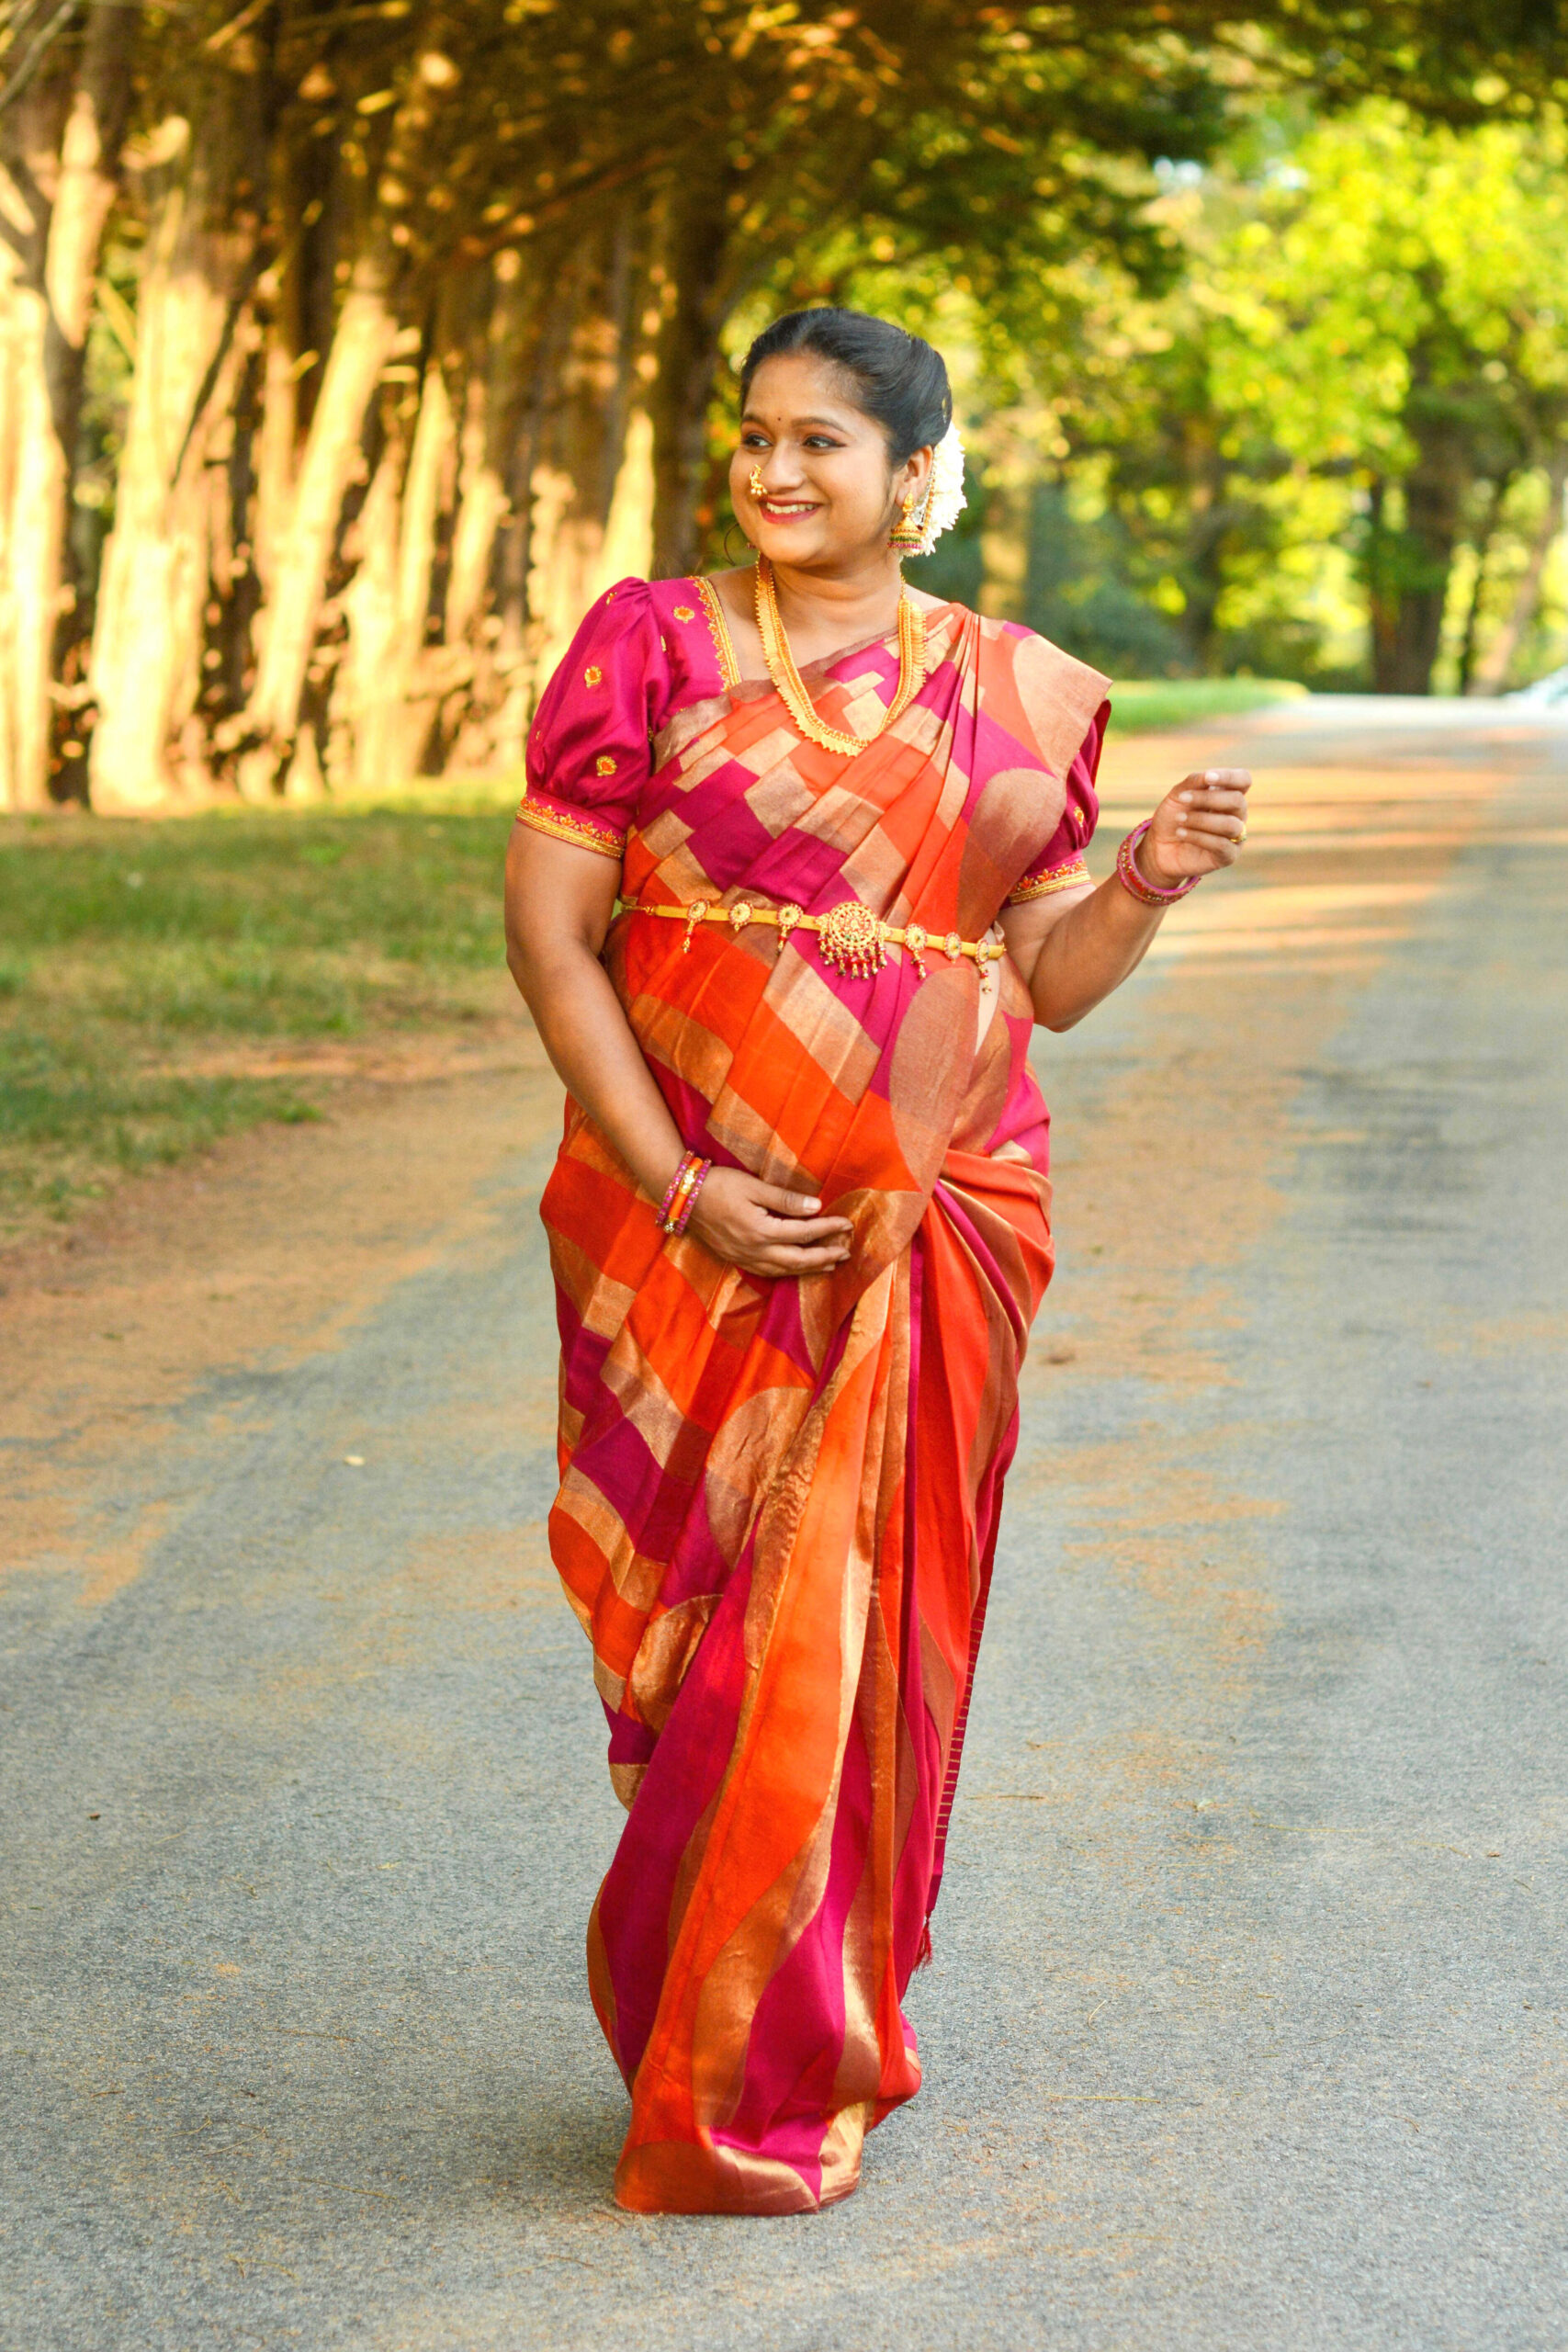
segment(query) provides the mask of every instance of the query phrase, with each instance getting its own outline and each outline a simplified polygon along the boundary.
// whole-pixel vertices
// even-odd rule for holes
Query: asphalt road
[[[1500,2352],[1567,2344],[1562,1860],[1568,1339],[1568,731],[1471,712],[1353,706],[1274,715],[1224,739],[1261,779],[1247,874],[1199,893],[1117,1002],[1039,1054],[1055,1114],[1061,1271],[1038,1332],[932,1964],[911,1990],[927,2087],[871,2144],[862,2194],[821,2219],[766,2222],[629,2217],[609,2200],[625,2103],[586,2004],[581,1929],[617,1827],[584,1645],[550,1578],[540,1527],[551,1488],[552,1328],[535,1199],[553,1145],[554,1085],[536,1067],[395,1092],[322,1128],[257,1139],[141,1194],[0,1300],[9,1489],[0,1623],[5,1871],[0,2343],[28,2352],[258,2346],[828,2352],[1036,2346],[1057,2352]],[[1111,763],[1108,839],[1179,752],[1142,742]]]

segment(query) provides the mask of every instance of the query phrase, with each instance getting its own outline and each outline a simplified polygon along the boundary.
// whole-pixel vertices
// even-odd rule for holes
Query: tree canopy
[[[1311,500],[1361,495],[1356,549],[1388,676],[1416,674],[1447,546],[1483,548],[1480,504],[1517,524],[1557,445],[1546,262],[1535,273],[1535,327],[1443,243],[1442,156],[1476,154],[1507,199],[1509,270],[1532,206],[1557,202],[1554,99],[1563,27],[1558,0],[1379,6],[1274,0],[1240,17],[1206,0],[953,7],[944,0],[4,0],[0,28],[0,805],[85,794],[108,809],[210,795],[305,796],[450,764],[515,761],[535,693],[590,595],[620,568],[684,569],[718,523],[707,435],[728,336],[758,304],[876,287],[912,319],[961,301],[976,392],[1002,420],[989,461],[1004,505],[1010,446],[1034,451],[1034,517],[1099,501],[1126,543],[1124,598],[1172,621],[1170,660],[1226,661],[1269,600],[1247,575],[1292,560]],[[1268,107],[1302,119],[1302,187],[1248,178],[1242,154]],[[1360,311],[1335,261],[1354,240],[1377,296]],[[1431,258],[1408,259],[1409,209],[1429,199]],[[1317,191],[1343,165],[1338,229]],[[1433,520],[1426,481],[1446,468],[1448,507]],[[1195,210],[1171,172],[1205,174]],[[1235,369],[1260,392],[1237,407]]]

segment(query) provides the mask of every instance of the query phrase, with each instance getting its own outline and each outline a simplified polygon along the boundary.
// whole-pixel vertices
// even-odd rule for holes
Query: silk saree
[[[919,2059],[900,1998],[929,1942],[991,1571],[1026,1336],[1052,1272],[1046,1111],[1026,1060],[1032,1009],[1015,967],[944,956],[943,935],[979,940],[1010,900],[1084,886],[1106,681],[1034,635],[951,605],[926,613],[926,682],[891,728],[848,759],[802,738],[769,681],[741,680],[713,589],[688,580],[620,582],[592,610],[539,706],[522,820],[622,863],[620,899],[603,960],[687,1148],[819,1198],[853,1223],[851,1260],[832,1273],[766,1282],[716,1261],[690,1233],[672,1240],[605,1138],[573,1102],[542,1205],[559,1306],[559,1490],[548,1524],[553,1558],[592,1646],[614,1786],[628,1815],[588,1928],[591,1996],[632,2101],[615,2194],[631,2210],[782,2213],[824,2207],[856,2188],[863,2135],[919,2087]],[[810,933],[671,921],[638,907],[762,903],[824,913],[849,899],[931,935],[920,966],[903,949],[870,978],[846,977]],[[897,647],[876,639],[803,673],[821,718],[864,738],[894,700]]]

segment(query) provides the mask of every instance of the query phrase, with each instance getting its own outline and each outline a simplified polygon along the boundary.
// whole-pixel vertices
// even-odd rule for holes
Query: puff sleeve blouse
[[[722,672],[704,583],[687,578],[654,582],[628,577],[604,593],[591,608],[541,698],[527,741],[525,797],[517,815],[537,830],[619,861],[653,767],[652,741],[675,708],[719,687]]]

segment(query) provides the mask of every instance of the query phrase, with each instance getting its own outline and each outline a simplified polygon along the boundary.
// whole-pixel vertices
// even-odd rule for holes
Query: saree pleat
[[[690,1235],[670,1241],[607,1143],[574,1106],[543,1205],[560,1303],[562,1487],[550,1520],[553,1555],[592,1646],[615,1783],[629,1815],[589,1926],[590,1985],[599,2020],[633,2098],[615,2193],[633,2210],[784,2212],[827,2205],[856,2186],[863,2133],[919,2087],[919,2057],[900,1999],[929,1939],[1017,1416],[1018,1364],[1051,1270],[1044,1113],[1025,1062],[1031,1008],[1010,966],[988,1001],[974,965],[932,957],[924,978],[901,956],[871,979],[845,978],[802,935],[683,927],[628,912],[614,927],[605,963],[682,1136],[716,1161],[813,1189],[855,1227],[851,1262],[834,1274],[769,1283],[718,1263]],[[974,937],[991,921],[1032,839],[1015,796],[1063,787],[1024,718],[1006,636],[952,607],[934,630],[925,690],[880,741],[849,762],[800,741],[770,690],[744,686],[671,724],[626,854],[625,896],[668,903],[751,896],[829,907],[852,892],[876,911]],[[892,681],[886,647],[847,655],[813,683],[824,717]],[[1100,684],[1057,656],[1078,705]],[[1047,710],[1064,742],[1079,713]]]

